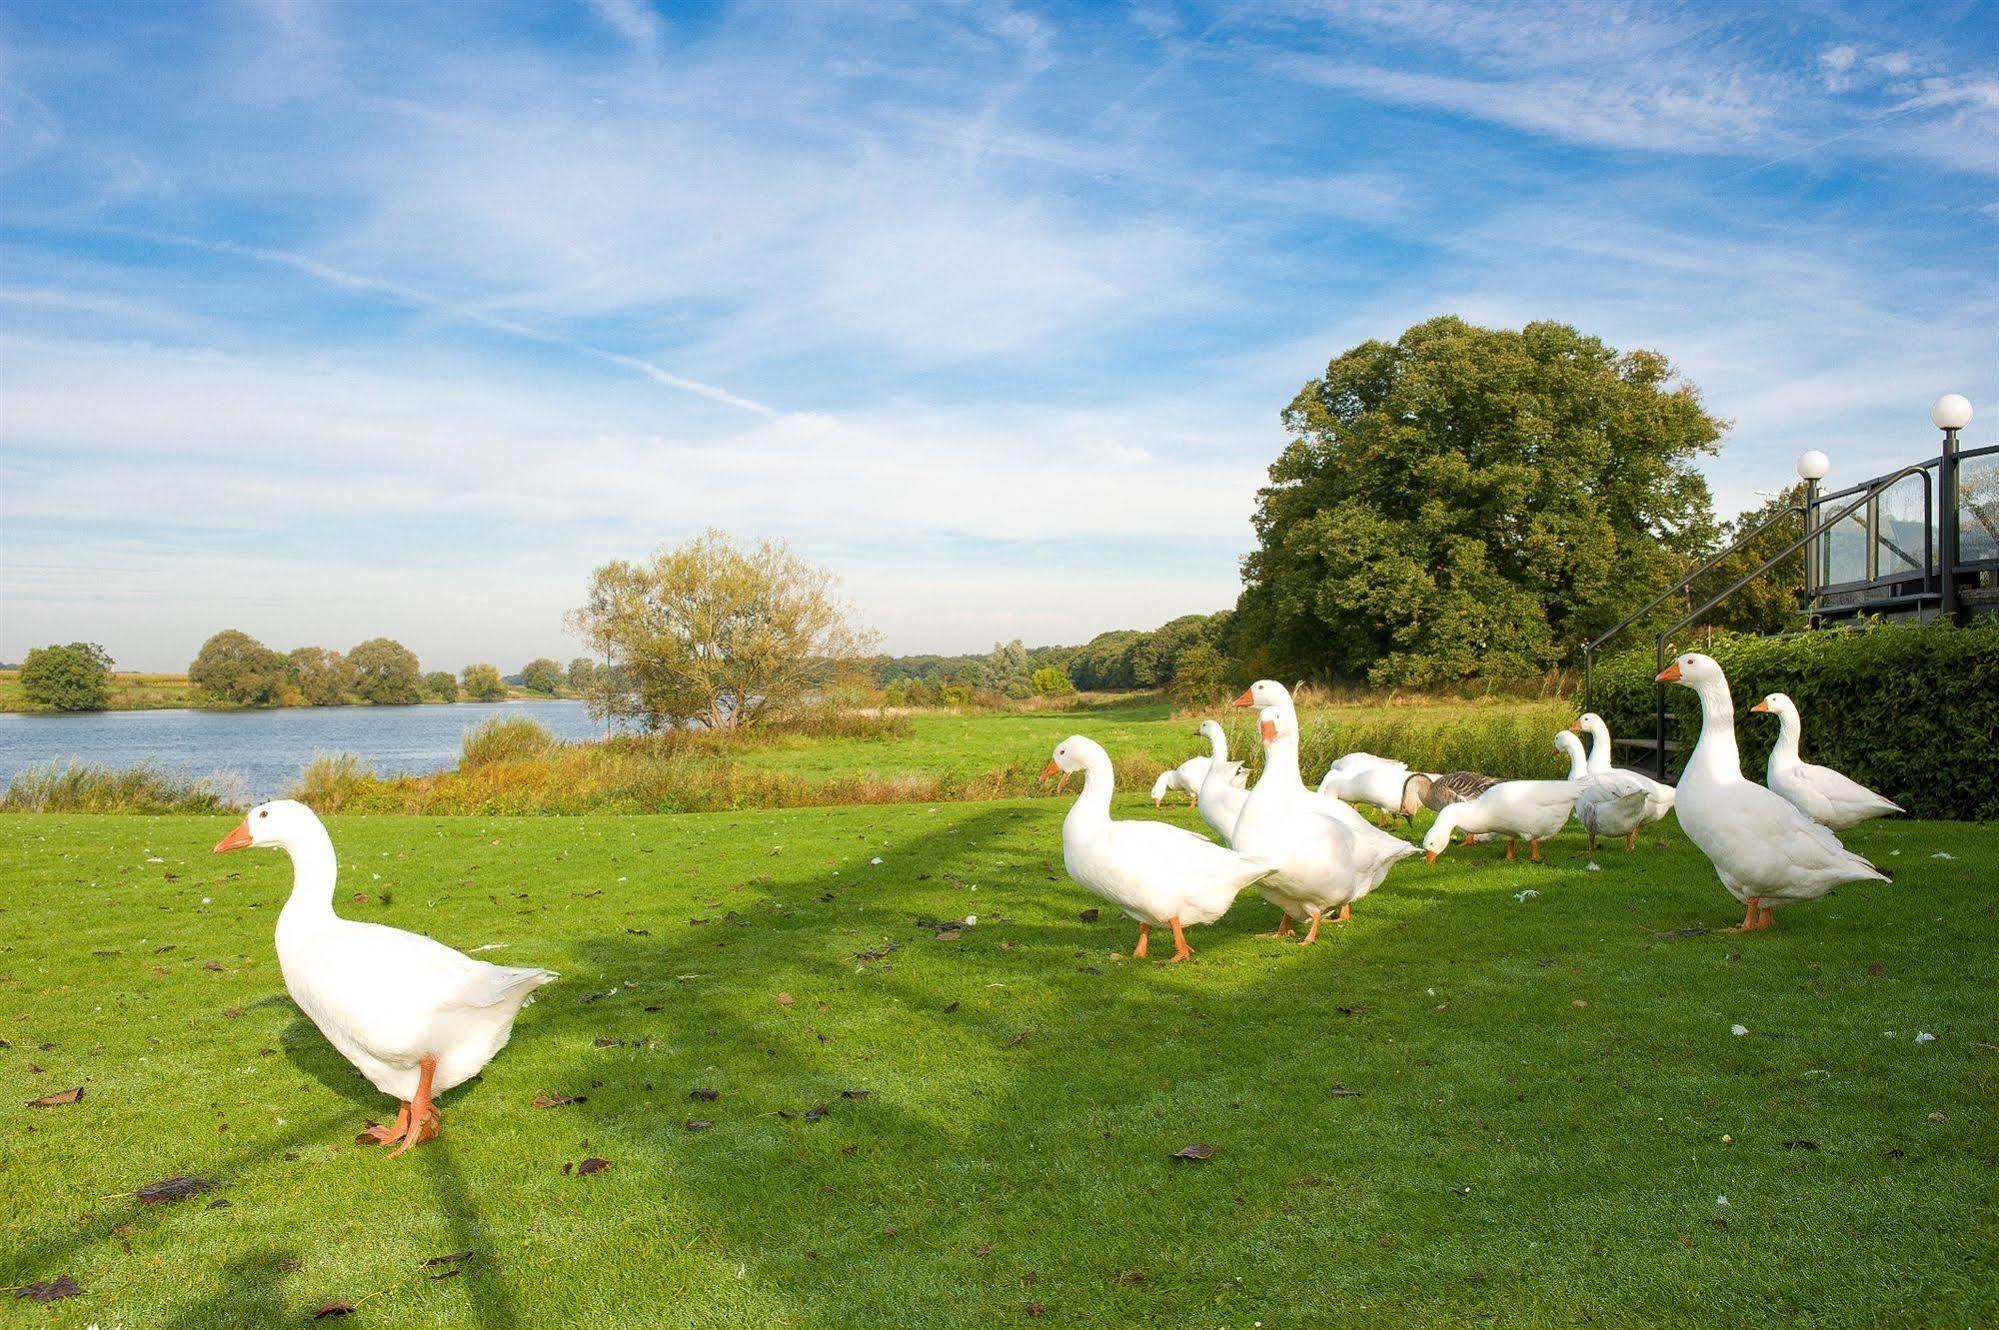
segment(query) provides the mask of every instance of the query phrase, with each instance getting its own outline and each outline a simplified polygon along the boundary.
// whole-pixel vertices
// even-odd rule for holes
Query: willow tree
[[[646,562],[611,561],[593,571],[586,603],[569,616],[569,623],[609,665],[594,674],[588,696],[594,718],[613,718],[651,730],[692,722],[718,729],[735,728],[792,714],[806,704],[831,668],[872,652],[874,636],[856,622],[852,608],[840,597],[835,576],[806,562],[782,542],[765,540],[745,549],[720,530],[710,530],[678,547],[662,547]]]
[[[1246,558],[1235,643],[1251,672],[1421,684],[1471,677],[1531,674],[1576,657],[1581,644],[1667,585],[1714,534],[1709,490],[1693,461],[1714,448],[1726,424],[1705,412],[1698,393],[1655,351],[1620,352],[1565,325],[1540,321],[1516,331],[1480,328],[1448,316],[1412,327],[1393,343],[1370,341],[1346,351],[1301,390],[1282,416],[1292,439],[1272,468],[1253,520],[1260,547]]]

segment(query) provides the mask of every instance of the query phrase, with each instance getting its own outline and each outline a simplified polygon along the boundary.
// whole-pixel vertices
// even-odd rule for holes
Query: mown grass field
[[[175,674],[116,672],[112,677],[108,710],[147,710],[196,706],[194,690],[185,675]],[[34,710],[22,692],[17,668],[0,670],[0,712],[21,712]]]
[[[356,1326],[1331,1326],[1978,1326],[1999,1322],[1993,1106],[1999,1060],[1999,831],[1955,824],[1870,825],[1850,838],[1899,875],[1784,914],[1768,934],[1722,934],[1740,912],[1675,830],[1587,861],[1573,832],[1540,868],[1476,849],[1407,864],[1315,948],[1258,938],[1271,912],[1248,893],[1183,966],[1127,960],[1133,930],[1061,878],[1058,802],[1041,800],[623,818],[333,818],[345,911],[561,971],[484,1077],[444,1097],[443,1137],[394,1162],[352,1140],[384,1107],[285,997],[270,939],[290,868],[271,851],[212,857],[219,817],[0,817],[0,1114],[0,1284],[74,1277],[82,1297],[7,1311],[21,1325],[231,1327],[297,1324],[334,1299],[357,1305]],[[214,1192],[150,1207],[128,1193],[180,1172],[214,1181]],[[42,1110],[23,1101],[81,1085],[82,1101]],[[1206,1163],[1168,1158],[1193,1141],[1215,1147]],[[978,917],[952,941],[927,921]],[[535,1110],[544,1093],[585,1102]]]

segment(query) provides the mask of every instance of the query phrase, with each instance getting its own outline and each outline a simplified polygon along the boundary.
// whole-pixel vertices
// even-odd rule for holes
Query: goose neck
[[[337,859],[330,838],[322,827],[316,824],[307,831],[302,831],[291,837],[284,846],[294,868],[294,886],[280,916],[280,926],[289,921],[310,923],[334,918],[333,900],[337,876]]]
[[[1689,769],[1697,770],[1711,779],[1741,781],[1740,755],[1736,736],[1731,694],[1726,680],[1715,679],[1698,682],[1693,689],[1700,700],[1703,714],[1701,731],[1689,764]]]

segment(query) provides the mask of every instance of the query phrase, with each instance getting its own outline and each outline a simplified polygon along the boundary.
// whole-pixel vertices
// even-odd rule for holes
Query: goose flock
[[[1274,936],[1290,936],[1302,924],[1304,945],[1316,940],[1322,921],[1347,922],[1354,903],[1381,885],[1394,864],[1419,852],[1432,864],[1453,845],[1503,837],[1508,861],[1524,839],[1531,862],[1544,862],[1540,846],[1575,818],[1594,852],[1600,838],[1622,839],[1630,852],[1642,828],[1674,812],[1689,839],[1708,857],[1723,885],[1745,908],[1742,932],[1770,927],[1773,908],[1819,897],[1845,883],[1888,879],[1888,875],[1842,846],[1834,831],[1902,809],[1836,771],[1800,760],[1798,711],[1787,695],[1771,693],[1751,710],[1777,715],[1781,728],[1763,787],[1743,777],[1726,677],[1712,657],[1690,652],[1657,676],[1693,689],[1703,705],[1702,733],[1677,787],[1611,764],[1611,735],[1601,716],[1587,712],[1553,739],[1571,766],[1565,779],[1502,779],[1468,771],[1430,773],[1413,770],[1404,762],[1358,751],[1335,760],[1314,791],[1300,776],[1298,715],[1289,691],[1272,679],[1256,682],[1234,704],[1256,708],[1266,760],[1257,783],[1242,789],[1220,725],[1209,719],[1199,728],[1213,751],[1159,777],[1154,804],[1198,762],[1197,809],[1221,843],[1202,842],[1233,857],[1205,856],[1206,878],[1185,870],[1162,840],[1147,841],[1148,852],[1121,859],[1116,838],[1139,825],[1109,818],[1109,757],[1064,824],[1064,854],[1070,877],[1141,924],[1140,956],[1147,928],[1173,926],[1177,961],[1189,955],[1182,928],[1219,919],[1212,879],[1240,879],[1282,912]],[[1356,804],[1374,808],[1390,823],[1427,806],[1438,814],[1417,847],[1357,813]],[[1080,735],[1060,744],[1047,772],[1074,770],[1063,754],[1102,748]]]
[[[1798,710],[1787,696],[1771,693],[1752,710],[1777,716],[1782,727],[1764,787],[1742,777],[1727,679],[1711,657],[1689,653],[1658,676],[1694,689],[1704,710],[1702,732],[1677,789],[1611,766],[1609,730],[1591,713],[1555,738],[1572,765],[1564,780],[1503,780],[1471,772],[1425,773],[1371,754],[1348,754],[1314,788],[1302,780],[1299,718],[1289,691],[1274,680],[1257,681],[1235,703],[1255,709],[1266,762],[1251,786],[1215,720],[1199,727],[1211,750],[1161,775],[1152,790],[1157,804],[1174,788],[1189,793],[1216,840],[1164,822],[1112,818],[1113,763],[1100,743],[1078,734],[1056,745],[1043,778],[1083,774],[1083,785],[1061,827],[1068,876],[1139,925],[1134,957],[1147,957],[1152,929],[1170,929],[1176,962],[1192,956],[1185,930],[1219,920],[1250,886],[1280,913],[1273,935],[1314,943],[1323,921],[1348,921],[1354,904],[1382,885],[1394,865],[1420,850],[1357,812],[1353,803],[1369,804],[1391,823],[1425,806],[1438,811],[1419,848],[1432,863],[1463,832],[1465,842],[1504,836],[1509,860],[1523,838],[1538,863],[1542,843],[1576,815],[1592,839],[1622,836],[1631,849],[1638,829],[1671,811],[1745,910],[1742,931],[1768,928],[1773,908],[1818,898],[1839,885],[1888,877],[1840,844],[1834,830],[1901,809],[1835,771],[1801,762]],[[332,841],[316,814],[301,802],[278,800],[256,806],[214,850],[278,849],[293,861],[294,885],[276,924],[275,949],[288,992],[329,1042],[398,1107],[394,1122],[364,1134],[398,1155],[438,1135],[437,1097],[478,1074],[507,1043],[518,1013],[555,974],[542,968],[489,965],[414,932],[340,918],[335,912],[336,861]]]

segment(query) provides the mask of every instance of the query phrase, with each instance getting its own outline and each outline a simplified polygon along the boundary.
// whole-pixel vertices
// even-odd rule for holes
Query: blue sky
[[[613,0],[401,7],[292,0],[108,5],[22,2],[0,14],[0,659],[47,640],[100,639],[127,668],[180,668],[209,631],[237,625],[281,648],[393,634],[437,668],[575,652],[560,623],[594,565],[714,526],[783,538],[832,568],[892,650],[982,649],[1001,637],[1060,642],[1232,604],[1256,488],[1283,442],[1277,412],[1340,349],[1445,311],[1503,326],[1546,317],[1668,354],[1735,429],[1709,470],[1724,514],[1783,482],[1799,449],[1823,446],[1849,481],[1932,449],[1928,403],[1954,389],[1982,407],[1970,441],[1999,438],[1994,227],[1999,225],[1999,12],[1992,4],[1490,5],[1447,0],[1053,7],[884,3],[692,6]]]

